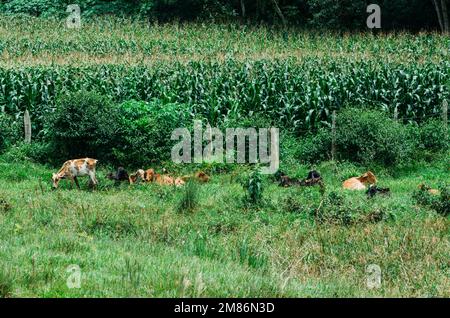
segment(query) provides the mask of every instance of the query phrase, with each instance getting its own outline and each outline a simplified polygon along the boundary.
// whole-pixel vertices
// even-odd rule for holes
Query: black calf
[[[390,194],[390,189],[388,188],[380,188],[375,185],[370,185],[366,193],[369,198],[371,198],[378,194],[381,194],[386,195]]]
[[[119,167],[116,172],[117,173],[109,173],[107,176],[107,178],[111,180],[115,180],[116,185],[117,184],[121,182],[125,181],[129,182],[129,176],[127,172],[123,167]]]

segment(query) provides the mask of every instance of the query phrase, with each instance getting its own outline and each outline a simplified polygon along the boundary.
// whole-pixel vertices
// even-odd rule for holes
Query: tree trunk
[[[287,23],[285,18],[278,4],[277,0],[272,0],[273,3],[275,7],[275,9],[277,13],[281,19],[284,26],[286,27]]]
[[[450,32],[449,25],[449,20],[446,0],[441,0],[442,11],[443,23],[444,30],[442,30],[446,33],[448,33]]]
[[[433,2],[436,12],[438,19],[439,25],[441,29],[441,31],[445,33],[449,33],[450,31],[449,18],[448,13],[447,0],[433,0]]]
[[[242,0],[240,1],[241,7],[242,17],[245,18],[245,15],[246,13],[244,0]]]

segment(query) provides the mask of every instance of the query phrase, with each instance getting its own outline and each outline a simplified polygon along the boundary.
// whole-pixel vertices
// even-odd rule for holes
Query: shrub
[[[412,132],[409,127],[401,124],[389,118],[383,111],[348,108],[338,114],[336,126],[336,155],[338,159],[366,165],[380,164],[388,167],[406,163],[415,148],[415,144]],[[314,163],[331,159],[331,148],[332,140],[331,129],[327,128],[320,128],[317,133],[307,135],[301,138],[296,142],[290,138],[286,138],[287,143],[282,145],[282,149],[286,149],[302,162],[307,163]]]
[[[247,179],[242,182],[242,184],[247,193],[245,198],[246,202],[252,205],[256,205],[262,202],[262,196],[263,190],[262,177],[259,170],[259,167],[256,167],[250,174]]]
[[[13,285],[14,283],[13,278],[9,271],[7,271],[3,268],[0,272],[0,298],[7,298],[11,296],[13,291]]]
[[[57,101],[57,106],[56,110],[49,120],[47,129],[49,132],[49,136],[54,159],[62,160],[66,160],[70,158],[85,157],[89,156],[106,161],[112,160],[111,148],[117,140],[118,130],[118,117],[115,109],[107,98],[94,92],[77,92],[66,95],[60,96]]]
[[[440,193],[439,195],[433,195],[428,192],[429,187],[425,185],[415,191],[412,196],[414,201],[418,204],[424,206],[428,207],[434,210],[438,213],[444,216],[450,215],[450,188],[449,184],[444,184],[439,187]]]
[[[198,203],[198,185],[196,182],[192,181],[188,181],[185,185],[183,191],[182,197],[178,204],[178,209],[177,207],[178,212],[190,212],[194,210]]]
[[[8,13],[23,13],[36,16],[42,15],[49,16],[60,12],[64,12],[64,10],[67,5],[68,4],[64,5],[61,1],[53,0],[12,0],[4,4],[4,8],[1,9]]]
[[[331,133],[328,129],[322,128],[314,134],[312,133],[302,137],[296,137],[292,136],[282,137],[281,144],[281,152],[282,157],[293,157],[304,163],[315,163],[328,160],[331,158]]]
[[[8,162],[20,162],[27,161],[31,160],[37,163],[43,163],[51,161],[48,154],[52,152],[49,145],[45,143],[37,142],[33,142],[29,144],[20,142],[10,147],[2,156],[3,159]]]
[[[431,119],[420,126],[419,133],[419,148],[434,152],[440,152],[447,151],[450,147],[450,140],[449,131],[447,127],[443,124],[442,120],[436,119]]]
[[[364,200],[349,200],[348,196],[336,191],[332,191],[323,199],[323,204],[318,207],[314,212],[316,219],[320,223],[324,223],[348,226],[356,224],[373,223],[379,222],[391,216],[390,212],[386,212],[384,208],[373,205],[367,205]]]
[[[337,154],[340,159],[344,159],[370,166],[375,163],[390,167],[405,163],[410,159],[410,156],[414,149],[415,143],[407,127],[389,118],[386,113],[375,110],[367,110],[351,108],[347,108],[337,115],[336,142]]]
[[[21,127],[19,122],[13,120],[13,118],[5,114],[0,112],[0,153],[2,152],[15,143],[20,139],[20,134],[19,132]]]
[[[118,106],[120,132],[119,133],[120,137],[118,142],[113,149],[113,153],[116,161],[130,165],[139,166],[143,166],[148,163],[170,159],[171,149],[174,143],[171,139],[172,131],[177,128],[187,128],[191,123],[188,122],[190,111],[186,105],[174,103],[163,103],[158,100],[154,100],[151,102],[140,102],[132,100],[123,103]]]

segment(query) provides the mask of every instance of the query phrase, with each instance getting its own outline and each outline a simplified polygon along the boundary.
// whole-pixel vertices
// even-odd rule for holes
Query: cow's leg
[[[90,181],[90,185],[95,189],[98,183],[97,178],[96,180],[96,176],[94,171],[90,171],[89,174]]]
[[[80,188],[80,187],[77,177],[73,177],[73,181],[74,180],[76,185],[79,190]]]
[[[70,176],[69,177],[70,181],[71,189],[73,189],[74,179],[74,177]]]

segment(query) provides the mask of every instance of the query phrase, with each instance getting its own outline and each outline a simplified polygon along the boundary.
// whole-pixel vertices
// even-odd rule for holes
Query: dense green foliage
[[[428,191],[429,187],[426,185],[424,185],[420,188],[414,191],[412,197],[418,204],[428,207],[434,210],[438,213],[444,216],[450,215],[450,186],[447,184],[442,184],[439,189],[440,194],[436,195],[430,194]]]
[[[141,167],[145,165],[170,159],[171,148],[173,144],[171,137],[172,131],[179,127],[187,127],[193,123],[187,121],[191,112],[185,105],[173,103],[162,103],[156,99],[149,103],[143,102],[129,101],[116,105],[111,103],[109,99],[95,92],[76,92],[58,97],[56,109],[44,122],[44,136],[40,142],[49,146],[40,149],[26,148],[22,149],[30,156],[35,159],[41,155],[39,150],[48,152],[48,160],[53,162],[67,158],[72,158],[89,156],[100,159],[105,162],[136,167]]]
[[[413,124],[403,124],[391,118],[381,111],[355,108],[346,108],[337,114],[336,131],[336,159],[354,162],[370,167],[376,165],[387,167],[394,167],[405,164],[412,164],[415,160],[426,159],[433,159],[437,155],[448,152],[450,132],[440,119],[431,119],[421,125]],[[315,132],[308,134],[302,138],[298,139],[288,134],[283,141],[282,152],[305,163],[315,163],[331,159],[332,132],[330,128],[322,128]]]
[[[19,140],[20,132],[18,122],[13,120],[14,119],[10,116],[0,112],[0,153]]]
[[[358,0],[276,0],[287,22],[292,25],[311,26],[323,28],[347,29],[364,28],[367,16],[366,9],[367,5],[373,3],[379,4],[383,11],[383,27],[389,29],[416,29],[437,27],[437,21],[431,0],[380,0],[376,1]],[[270,23],[280,23],[280,17],[276,11],[273,0],[259,0],[255,1],[245,0],[149,0],[135,0],[131,1],[121,0],[78,0],[84,17],[108,14],[119,15],[130,15],[148,19],[164,21],[177,19],[182,20],[204,19],[211,20],[238,20],[250,22],[257,22],[262,21]],[[23,13],[38,16],[51,16],[64,17],[66,7],[72,1],[46,0],[7,0],[0,4],[0,12],[9,13]]]
[[[414,141],[407,127],[387,117],[384,113],[377,111],[365,111],[352,108],[348,108],[341,112],[337,118],[336,141],[337,152],[340,158],[364,164],[370,167],[370,164],[377,163],[384,166],[394,166],[410,160],[415,147]]]
[[[245,202],[252,205],[259,205],[262,201],[264,188],[261,175],[257,166],[243,181],[242,179],[242,185],[245,191],[246,191]]]
[[[432,152],[447,151],[450,147],[450,132],[441,119],[431,119],[421,125],[420,130],[419,139],[419,147],[426,150]]]
[[[392,114],[396,106],[400,117],[424,118],[439,113],[441,101],[449,95],[448,89],[445,85],[450,67],[444,68],[440,65],[429,64],[417,65],[400,65],[385,63],[307,59],[297,62],[288,60],[275,62],[266,61],[242,63],[230,59],[225,64],[217,63],[190,62],[186,65],[178,64],[150,68],[135,66],[126,68],[121,66],[32,68],[22,69],[0,69],[0,86],[3,92],[1,103],[8,114],[20,114],[26,107],[31,111],[35,127],[42,127],[42,121],[53,109],[55,93],[60,91],[95,90],[114,101],[121,101],[131,99],[147,101],[158,98],[166,102],[173,102],[192,105],[194,113],[206,118],[212,124],[219,123],[228,117],[245,117],[255,112],[275,120],[277,125],[300,130],[318,126],[322,122],[329,122],[332,110],[340,109],[344,104],[359,105],[375,105]]]
[[[46,128],[53,151],[52,159],[58,159],[63,161],[68,158],[80,158],[85,157],[102,158],[102,160],[112,160],[111,151],[112,147],[116,142],[115,138],[118,131],[117,124],[118,118],[117,113],[108,99],[94,92],[78,92],[68,95],[64,95],[59,98],[56,110],[50,117]]]
[[[119,118],[117,125],[119,131],[114,137],[114,143],[112,150],[115,162],[122,165],[141,167],[152,162],[157,162],[170,159],[171,149],[174,143],[171,140],[171,135],[173,130],[180,127],[189,127],[193,124],[190,120],[190,109],[186,105],[173,103],[162,103],[156,99],[148,103],[132,101],[125,102],[119,105],[117,110]]]
[[[338,119],[346,105],[361,109],[372,109],[384,112],[383,118],[392,117],[397,109],[400,124],[421,123],[440,115],[442,101],[449,98],[450,65],[448,61],[448,38],[426,33],[415,36],[408,34],[374,36],[370,34],[344,34],[306,32],[290,29],[281,32],[268,27],[255,27],[233,24],[215,24],[207,26],[200,24],[148,25],[127,19],[103,18],[85,24],[77,31],[61,27],[61,22],[33,18],[29,24],[25,18],[0,18],[0,38],[4,39],[0,48],[5,59],[0,62],[0,106],[17,129],[21,126],[24,109],[29,109],[32,119],[34,144],[16,150],[37,161],[56,154],[65,159],[75,153],[55,150],[53,124],[48,120],[61,113],[56,97],[81,103],[82,94],[77,92],[95,91],[105,103],[99,108],[109,115],[105,131],[94,138],[104,146],[81,150],[111,163],[138,167],[168,159],[172,143],[168,140],[170,132],[177,127],[190,127],[194,117],[219,127],[280,127],[282,134],[282,156],[306,162],[318,162],[330,159],[330,129],[331,113],[337,109]],[[425,124],[420,130],[410,125],[407,133],[414,135],[414,146],[399,147],[400,136],[388,147],[381,145],[375,154],[372,149],[400,131],[404,137],[402,126],[387,119],[374,130],[363,122],[358,134],[346,138],[345,134],[338,136],[344,148],[338,149],[338,158],[363,163],[373,162],[396,166],[412,152],[427,153],[426,158],[447,149],[446,130]],[[102,115],[88,124],[101,127]],[[348,141],[357,148],[357,152],[348,151]],[[68,136],[75,136],[65,127],[61,127]],[[216,163],[214,169],[229,169]],[[14,144],[16,139],[8,137],[8,144]],[[67,147],[68,141],[64,141],[58,147]],[[345,129],[353,125],[351,119]]]

